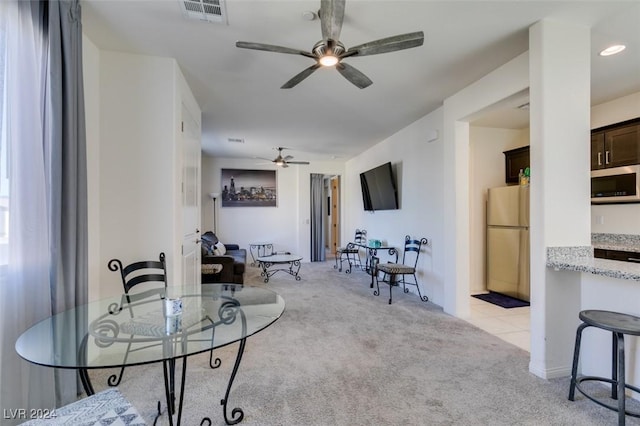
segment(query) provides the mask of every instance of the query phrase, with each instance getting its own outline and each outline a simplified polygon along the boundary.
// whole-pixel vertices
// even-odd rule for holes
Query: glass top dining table
[[[100,300],[65,311],[40,321],[22,333],[16,341],[15,348],[20,357],[32,363],[57,368],[77,369],[86,391],[89,396],[94,392],[86,370],[101,368],[124,367],[161,362],[165,365],[165,379],[174,374],[176,360],[182,359],[185,371],[187,357],[238,342],[240,345],[233,372],[227,388],[227,396],[238,368],[247,338],[263,330],[280,318],[286,306],[282,297],[271,289],[231,284],[203,284],[188,288],[170,287],[166,290],[170,298],[179,298],[182,304],[181,312],[176,315],[167,315],[165,311],[165,301],[156,290],[149,289],[149,296],[138,300],[128,299],[126,295]],[[223,401],[225,418],[228,424],[234,424],[242,420],[242,416],[229,420],[226,415],[226,397]],[[173,405],[175,390],[167,387],[167,404]],[[170,407],[170,424],[173,424],[173,411]],[[181,421],[181,401],[177,425]]]
[[[202,284],[202,291],[197,294],[183,294],[179,288],[170,288],[172,294],[180,295],[183,305],[183,311],[181,315],[166,318],[163,312],[163,300],[159,298],[150,298],[128,304],[124,296],[105,299],[71,309],[45,319],[25,331],[18,339],[15,346],[19,355],[27,361],[41,365],[59,368],[103,368],[127,366],[158,362],[171,358],[179,358],[221,347],[248,337],[266,328],[282,315],[285,305],[283,298],[273,291],[261,288],[226,284]],[[180,345],[163,345],[163,343],[179,341]]]

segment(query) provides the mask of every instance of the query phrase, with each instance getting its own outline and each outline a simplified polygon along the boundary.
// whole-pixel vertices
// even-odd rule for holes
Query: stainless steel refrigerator
[[[529,186],[508,186],[489,189],[487,202],[486,259],[486,285],[488,290],[528,301],[530,297],[529,264]]]

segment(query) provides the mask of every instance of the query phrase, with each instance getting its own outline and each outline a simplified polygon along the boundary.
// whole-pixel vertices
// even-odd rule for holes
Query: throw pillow
[[[215,255],[225,255],[226,253],[226,248],[223,243],[222,243],[218,241],[215,245],[214,252]]]
[[[217,236],[212,232],[210,231],[206,231],[202,236],[201,240],[203,249],[206,250],[206,254],[211,254],[213,251],[215,247],[214,247],[218,240]],[[205,254],[204,251],[203,254]]]

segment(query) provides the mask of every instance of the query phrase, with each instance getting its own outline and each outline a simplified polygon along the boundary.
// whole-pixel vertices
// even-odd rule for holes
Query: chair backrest
[[[165,297],[167,288],[167,280],[165,254],[160,252],[159,261],[143,261],[135,262],[123,267],[122,262],[118,259],[113,259],[108,262],[108,269],[115,272],[119,271],[121,277],[125,295],[127,296],[127,301],[131,304],[132,296],[129,292],[137,285],[144,283],[150,283],[154,282],[159,284],[157,287],[149,288],[139,293],[135,293],[135,300],[148,297],[152,295],[156,294],[163,298]]]
[[[357,244],[366,244],[367,240],[366,238],[367,232],[368,231],[364,230],[356,229],[355,232],[354,240],[353,242]]]
[[[421,250],[422,245],[427,245],[429,241],[425,238],[417,239],[412,239],[409,235],[405,235],[405,240],[403,256],[403,264],[409,266],[416,267]]]

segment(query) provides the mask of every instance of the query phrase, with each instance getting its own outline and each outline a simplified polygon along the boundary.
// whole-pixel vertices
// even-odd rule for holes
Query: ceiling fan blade
[[[280,53],[301,55],[315,59],[317,58],[311,53],[296,49],[285,47],[279,46],[252,42],[236,41],[236,47],[240,48]]]
[[[322,65],[315,63],[298,74],[284,84],[281,88],[286,89],[292,88],[298,84],[310,75],[317,69]]]
[[[284,157],[284,160],[287,161],[293,159],[294,157],[290,155],[288,155]]]
[[[354,67],[345,63],[341,62],[336,65],[336,69],[348,80],[353,84],[361,89],[365,88],[373,83],[368,77]]]
[[[297,164],[306,165],[310,164],[309,162],[301,161],[287,161],[286,164]]]
[[[324,40],[333,39],[331,40],[338,41],[340,36],[341,30],[343,24],[345,7],[345,0],[322,0],[319,16],[320,15],[322,34]]]
[[[424,34],[421,30],[420,32],[416,32],[398,35],[373,41],[349,48],[342,57],[355,56],[361,56],[372,55],[396,51],[421,46],[424,41]]]

